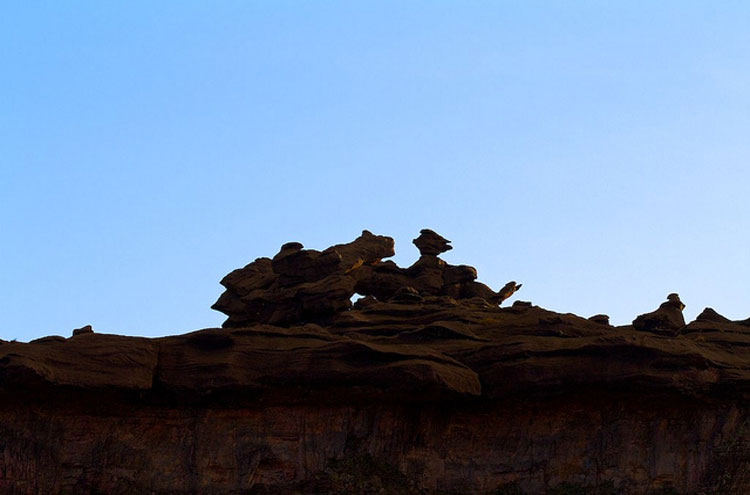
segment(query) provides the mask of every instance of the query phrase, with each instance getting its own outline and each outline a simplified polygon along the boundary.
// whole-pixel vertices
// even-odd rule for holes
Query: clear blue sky
[[[497,289],[511,278],[525,284],[518,297],[554,310],[587,316],[604,312],[620,325],[657,306],[670,291],[681,293],[689,320],[707,305],[734,319],[750,317],[749,217],[750,213],[750,4],[746,2],[518,1],[512,2],[250,2],[246,1],[98,2],[3,2],[0,18],[0,338],[27,340],[92,323],[96,331],[151,336],[179,333],[221,324],[224,316],[209,308],[223,290],[217,282],[228,272],[261,256],[273,256],[283,242],[295,240],[315,249],[354,239],[363,228],[395,237],[398,264],[409,265],[419,254],[411,242],[421,228],[430,227],[454,241],[446,261],[477,266],[480,279]]]

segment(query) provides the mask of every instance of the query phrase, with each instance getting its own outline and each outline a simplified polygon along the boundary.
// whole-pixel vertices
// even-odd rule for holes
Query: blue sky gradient
[[[209,308],[221,292],[222,275],[259,257],[274,255],[281,244],[294,239],[313,249],[353,240],[363,228],[396,238],[396,262],[407,266],[419,256],[411,241],[422,227],[432,228],[454,242],[445,260],[477,266],[480,280],[497,289],[511,278],[525,284],[518,297],[553,310],[584,315],[608,313],[618,325],[656,307],[669,292],[680,292],[690,320],[707,305],[733,319],[750,317],[748,243],[750,164],[750,5],[746,2],[284,2],[49,2],[6,2],[0,9],[0,338],[27,340],[92,323],[96,331],[151,336],[179,333],[220,324],[224,316]]]

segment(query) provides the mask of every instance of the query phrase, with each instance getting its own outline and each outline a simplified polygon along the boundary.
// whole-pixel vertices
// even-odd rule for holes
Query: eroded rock
[[[435,256],[452,249],[451,242],[430,229],[422,229],[420,232],[420,236],[413,240],[413,242],[419,250],[421,255],[426,255]]]
[[[686,325],[682,311],[685,306],[680,299],[678,294],[672,293],[667,296],[667,301],[661,304],[658,309],[650,313],[639,315],[633,322],[633,327],[637,330],[657,333],[676,334]]]
[[[517,291],[522,287],[522,284],[518,284],[514,281],[510,281],[502,288],[498,292],[498,297],[501,302],[507,299],[513,295]]]
[[[26,343],[0,341],[0,493],[332,493],[329,485],[315,485],[331,468],[331,460],[357,455],[364,470],[372,474],[372,456],[392,462],[384,472],[397,479],[413,478],[418,493],[497,493],[512,478],[525,493],[551,493],[550,488],[592,486],[605,479],[621,493],[650,493],[654,487],[670,483],[681,493],[748,494],[750,466],[747,400],[750,395],[750,330],[707,309],[685,330],[679,330],[683,304],[675,293],[655,311],[637,318],[638,326],[608,326],[606,314],[587,318],[553,312],[519,300],[509,309],[496,306],[504,294],[476,281],[472,267],[450,265],[428,253],[407,269],[377,258],[392,251],[386,238],[363,234],[362,240],[314,252],[297,243],[286,243],[274,258],[261,258],[223,279],[227,291],[217,303],[232,312],[225,327],[154,339],[97,334],[67,339],[52,336]],[[348,310],[353,290],[363,296]],[[351,493],[349,485],[335,493]]]
[[[604,314],[598,314],[588,318],[588,320],[598,324],[609,326],[610,326],[610,319],[608,315]]]
[[[476,281],[477,275],[475,268],[466,265],[452,266],[437,256],[451,248],[449,241],[431,230],[425,228],[414,241],[422,255],[411,267],[401,268],[391,261],[381,261],[394,254],[393,238],[373,234],[365,230],[360,237],[350,243],[336,245],[321,251],[306,249],[298,242],[285,243],[273,258],[259,258],[243,268],[233,271],[222,279],[221,284],[227,289],[211,307],[228,315],[224,327],[240,327],[258,323],[267,323],[284,326],[307,322],[325,322],[334,315],[352,309],[351,298],[355,293],[382,301],[407,299],[413,301],[430,296],[446,296],[456,299],[482,298],[489,304],[497,305],[517,291],[522,285],[510,282],[497,292]],[[361,302],[360,307],[370,303],[369,299]]]
[[[72,336],[76,336],[85,334],[89,334],[94,333],[91,325],[86,325],[83,327],[72,330]]]
[[[713,308],[707,307],[696,317],[696,321],[705,321],[725,323],[730,323],[731,320],[717,313]]]

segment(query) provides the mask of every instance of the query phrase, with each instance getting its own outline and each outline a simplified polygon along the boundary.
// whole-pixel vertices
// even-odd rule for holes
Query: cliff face
[[[429,231],[416,240],[424,256],[406,270],[379,259],[392,253],[392,240],[367,233],[355,242],[318,253],[287,244],[273,260],[261,259],[225,277],[226,292],[215,306],[230,315],[225,327],[154,340],[79,331],[73,338],[48,337],[29,343],[0,342],[0,493],[23,494],[76,493],[572,493],[652,493],[748,493],[750,487],[750,435],[747,400],[750,389],[750,327],[747,322],[732,322],[707,309],[696,321],[683,325],[680,299],[674,295],[657,310],[636,319],[633,326],[613,327],[602,314],[590,319],[555,313],[522,302],[503,308],[497,304],[521,287],[513,282],[496,292],[476,281],[473,268],[448,266],[437,257],[449,242]],[[352,307],[349,299],[355,291],[366,296]]]

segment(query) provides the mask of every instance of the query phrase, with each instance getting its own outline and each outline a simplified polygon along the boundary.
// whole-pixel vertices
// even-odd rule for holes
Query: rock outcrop
[[[241,269],[235,270],[222,279],[221,283],[226,289],[212,308],[227,314],[228,318],[223,327],[238,327],[258,323],[265,323],[284,326],[314,322],[327,324],[334,314],[352,309],[351,297],[358,294],[384,301],[402,297],[408,288],[417,296],[448,296],[456,299],[481,298],[492,304],[498,304],[513,295],[522,285],[510,282],[497,292],[476,281],[477,273],[473,267],[463,265],[453,266],[440,259],[438,255],[451,249],[450,242],[432,230],[424,229],[414,241],[420,252],[420,259],[408,268],[400,268],[394,262],[380,260],[394,255],[394,240],[389,237],[374,235],[365,229],[360,237],[350,243],[333,246],[323,251],[305,250],[300,242],[285,243],[274,259],[260,258]]]
[[[704,321],[724,323],[731,323],[731,320],[723,316],[716,312],[713,308],[707,307],[697,316],[696,320],[700,321]]]
[[[93,329],[91,325],[86,325],[83,327],[72,330],[72,336],[75,336],[84,334],[93,333]]]
[[[632,326],[611,326],[605,314],[587,318],[553,312],[523,301],[499,308],[500,294],[476,282],[476,270],[439,260],[449,242],[429,230],[416,239],[422,257],[408,269],[380,259],[393,254],[393,240],[365,232],[357,240],[321,251],[304,250],[300,243],[286,243],[274,258],[261,258],[224,278],[225,291],[217,304],[229,317],[224,327],[153,339],[84,332],[68,339],[54,335],[26,343],[0,341],[0,494],[108,493],[209,494],[381,494],[613,493],[746,494],[750,489],[750,329],[745,321],[731,321],[708,309],[687,326],[680,320],[682,304],[675,296]],[[348,304],[353,293],[364,295],[352,306]]]
[[[633,321],[633,326],[636,330],[660,333],[667,335],[676,335],[685,325],[684,317],[682,312],[685,306],[680,299],[678,294],[674,293],[668,295],[667,300],[659,306],[659,308],[653,312],[640,315]]]

